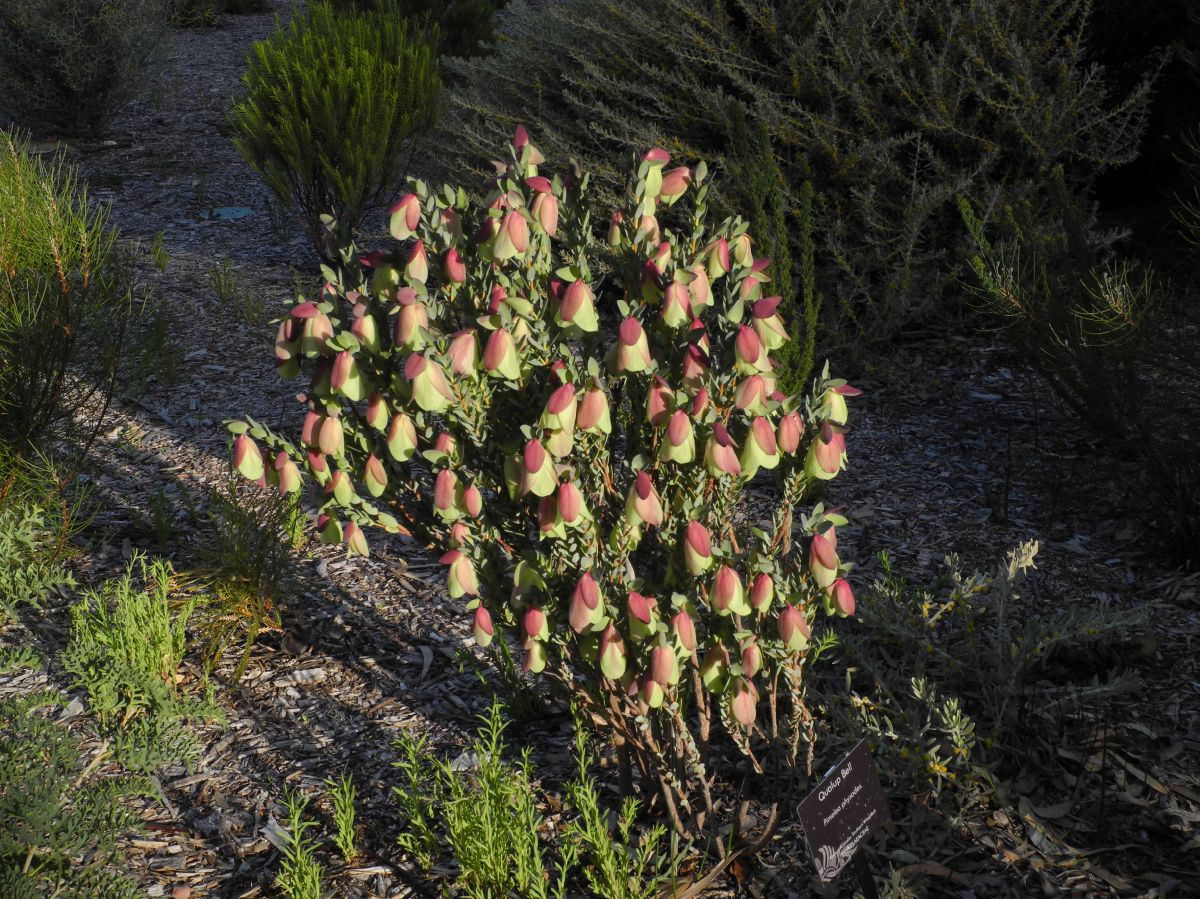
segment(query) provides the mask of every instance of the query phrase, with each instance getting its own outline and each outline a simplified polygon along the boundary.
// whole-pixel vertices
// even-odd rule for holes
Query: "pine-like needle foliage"
[[[433,123],[438,110],[441,87],[435,48],[437,36],[398,13],[394,2],[382,0],[373,11],[338,13],[327,3],[317,3],[266,39],[255,44],[245,76],[246,96],[235,104],[229,116],[236,147],[262,176],[283,206],[297,212],[318,248],[324,247],[321,217],[328,214],[345,226],[356,228],[369,211],[392,199],[403,179],[414,140]]]
[[[121,803],[131,795],[153,795],[149,782],[135,778],[99,778],[92,775],[96,764],[85,764],[81,742],[67,729],[44,714],[45,708],[56,708],[63,703],[59,694],[45,691],[0,702],[0,894],[7,899],[37,899],[50,895],[75,899],[135,899],[142,894],[119,872],[126,867],[115,845],[120,836],[140,825],[139,817]]]
[[[452,171],[482,164],[500,137],[522,122],[549,158],[580,158],[601,194],[619,191],[621,164],[630,150],[660,145],[683,159],[707,158],[718,172],[734,172],[736,122],[728,115],[731,102],[743,107],[751,133],[765,125],[783,175],[789,210],[799,210],[804,183],[813,184],[818,280],[825,300],[822,319],[827,331],[846,341],[888,337],[908,322],[961,305],[962,256],[969,243],[954,201],[965,193],[985,215],[1010,203],[1040,196],[1049,173],[1061,165],[1072,190],[1086,194],[1098,173],[1134,158],[1148,109],[1149,79],[1118,95],[1089,59],[1083,38],[1091,5],[1085,0],[910,0],[729,0],[649,0],[635,4],[573,0],[547,5],[516,0],[502,15],[496,54],[450,65],[456,82],[441,161]],[[746,214],[741,184],[725,183],[723,198]]]

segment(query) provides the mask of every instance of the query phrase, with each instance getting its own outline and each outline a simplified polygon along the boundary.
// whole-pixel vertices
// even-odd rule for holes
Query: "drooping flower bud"
[[[665,698],[665,693],[662,686],[647,673],[631,685],[631,689],[636,689],[639,698],[644,706],[645,711],[661,707]]]
[[[798,411],[794,410],[782,416],[777,428],[776,438],[780,450],[790,455],[796,453],[802,440],[804,429],[803,421]]]
[[[513,209],[506,214],[502,221],[493,246],[493,258],[498,261],[504,261],[517,256],[523,256],[528,248],[529,239],[528,224],[521,210]]]
[[[329,456],[340,457],[344,451],[344,430],[340,418],[333,416],[323,418],[317,437],[318,446],[321,452]]]
[[[741,467],[738,457],[736,447],[726,428],[720,423],[714,425],[712,434],[707,440],[705,452],[705,462],[708,472],[715,477],[725,474],[737,476],[741,474]]]
[[[669,328],[681,328],[692,320],[692,311],[688,291],[684,284],[674,280],[666,289],[661,314],[661,319]]]
[[[590,518],[581,493],[576,485],[570,481],[565,481],[559,484],[556,496],[558,508],[558,514],[563,523],[571,527],[578,527]]]
[[[659,427],[666,423],[670,414],[674,397],[669,385],[661,376],[655,376],[647,392],[646,409],[646,419],[652,426]]]
[[[660,499],[648,474],[644,471],[639,471],[628,492],[625,508],[625,520],[632,526],[646,525],[656,527],[662,524],[664,514]]]
[[[458,549],[453,549],[443,555],[440,559],[441,563],[449,566],[448,575],[448,593],[453,598],[459,598],[465,595],[474,596],[478,594],[478,581],[474,565],[471,558]]]
[[[327,341],[333,338],[333,327],[328,317],[324,313],[316,312],[314,304],[302,304],[306,306],[312,306],[315,313],[304,319],[303,330],[300,342],[300,351],[307,358],[315,358],[319,356],[328,355],[332,352],[327,345]],[[295,307],[291,314],[296,315],[299,307]]]
[[[745,477],[752,478],[760,468],[773,469],[779,464],[780,456],[776,442],[774,429],[766,418],[759,416],[754,419],[745,440],[739,460]]]
[[[391,421],[388,430],[387,437],[388,451],[392,458],[399,462],[409,461],[415,453],[417,445],[417,437],[414,423],[410,417],[404,413],[398,413]]]
[[[685,566],[691,575],[697,576],[708,570],[713,563],[711,535],[708,529],[698,521],[693,520],[689,522],[685,529],[684,539],[682,543],[682,550]]]
[[[369,454],[365,463],[362,478],[363,482],[371,496],[377,498],[381,496],[386,489],[388,481],[386,470],[377,456]]]
[[[407,257],[405,268],[405,274],[412,281],[424,284],[428,277],[428,263],[425,248],[422,241],[417,241]]]
[[[434,510],[445,522],[452,522],[458,520],[462,514],[460,504],[462,497],[462,491],[456,474],[451,469],[442,469],[434,480]]]
[[[457,332],[453,335],[448,348],[448,354],[451,364],[451,369],[457,376],[474,377],[481,360],[477,335],[474,329],[465,329]]]
[[[472,518],[478,518],[482,510],[482,496],[480,490],[474,485],[470,485],[464,489],[462,499],[462,505],[468,515]]]
[[[490,613],[481,605],[476,608],[473,619],[473,632],[477,645],[482,648],[488,647],[492,641],[495,632],[493,623]]]
[[[762,652],[753,636],[747,639],[741,646],[741,663],[743,674],[748,677],[752,677],[760,671],[762,666]]]
[[[805,471],[810,477],[820,480],[832,480],[841,469],[845,455],[845,440],[842,432],[827,421],[822,424],[819,432],[810,444],[805,465]]]
[[[621,230],[624,219],[621,210],[616,210],[612,215],[608,232],[608,243],[610,247],[615,249],[620,245],[621,237]]]
[[[735,368],[740,373],[750,375],[757,373],[770,373],[772,369],[767,353],[754,329],[742,325],[738,327],[738,332],[735,342]]]
[[[551,238],[557,235],[559,213],[558,199],[551,193],[546,192],[537,194],[530,207],[530,213],[542,228]]]
[[[802,651],[807,647],[811,634],[811,629],[803,612],[798,607],[788,604],[779,616],[779,633],[781,639],[789,651],[796,652]]]
[[[543,641],[548,639],[549,633],[547,618],[542,608],[535,606],[530,606],[524,612],[522,618],[522,630],[526,647],[534,641]]]
[[[483,367],[491,376],[513,381],[520,379],[520,360],[512,334],[502,328],[492,332],[488,340],[483,357]]]
[[[852,589],[847,581],[842,578],[838,578],[827,589],[824,599],[824,606],[827,614],[836,615],[840,617],[847,617],[855,614],[856,604]]]
[[[597,384],[584,391],[583,395],[578,405],[576,423],[577,428],[584,431],[596,431],[606,434],[611,433],[611,420],[607,396],[602,388]]]
[[[343,537],[347,550],[347,555],[351,557],[369,557],[369,548],[365,535],[360,527],[352,520],[345,525]]]
[[[611,622],[601,635],[598,652],[601,671],[610,680],[617,681],[624,675],[626,668],[626,652],[624,643],[619,633]]]
[[[835,548],[825,536],[819,533],[811,538],[809,549],[809,568],[818,586],[824,589],[832,585],[838,576],[839,561]]]
[[[576,423],[577,413],[576,392],[573,384],[567,383],[559,386],[553,391],[548,399],[539,422],[543,428],[554,429],[573,429]]]
[[[739,383],[735,393],[735,404],[737,408],[754,414],[763,414],[767,412],[767,398],[766,381],[760,374],[754,374]]]
[[[707,272],[703,265],[697,264],[690,270],[691,278],[687,285],[690,301],[690,307],[697,312],[711,305],[713,301],[710,282]]]
[[[612,348],[608,361],[609,370],[615,373],[631,373],[645,371],[650,368],[652,362],[646,334],[640,322],[632,316],[626,318],[620,326],[616,345]]]
[[[303,482],[298,468],[285,451],[280,450],[276,455],[273,466],[276,473],[277,484],[280,494],[297,493],[301,488]]]
[[[775,594],[774,581],[767,572],[760,572],[752,583],[750,594],[750,605],[756,613],[763,614],[770,606]]]
[[[572,282],[566,287],[556,313],[556,323],[563,327],[575,327],[581,331],[590,333],[598,331],[599,325],[595,305],[595,296],[590,286],[582,278]]]
[[[598,584],[590,572],[585,571],[577,583],[570,600],[569,619],[570,626],[577,634],[597,630],[605,620],[604,608]]]
[[[775,350],[787,343],[789,336],[777,311],[781,297],[773,296],[756,301],[752,307],[752,322],[754,330],[768,350]]]
[[[389,228],[392,237],[398,240],[406,240],[414,235],[419,224],[421,211],[419,198],[414,193],[408,193],[401,197],[389,210],[390,221]]]
[[[714,579],[709,598],[712,605],[720,615],[748,615],[751,610],[746,601],[742,581],[736,572],[730,567],[723,564],[718,570]]]
[[[694,623],[686,609],[681,609],[672,619],[671,623],[672,629],[679,644],[685,651],[686,655],[690,656],[695,653],[697,645],[697,637]]]
[[[342,351],[335,357],[331,374],[331,387],[333,391],[338,392],[351,401],[358,401],[363,399],[365,395],[365,382],[353,354],[349,351]]]
[[[351,480],[345,471],[339,470],[334,470],[330,479],[325,488],[327,494],[331,494],[339,505],[347,506],[352,503],[356,495]]]
[[[663,461],[670,461],[681,464],[686,464],[691,462],[695,459],[696,453],[694,432],[690,418],[684,410],[677,410],[669,420],[665,438],[661,443],[659,457]]]
[[[724,687],[730,671],[730,662],[729,653],[723,645],[715,644],[709,648],[701,664],[700,674],[702,682],[706,688],[713,692],[720,692]]]
[[[378,329],[375,317],[368,313],[355,318],[351,325],[350,331],[359,342],[360,346],[369,353],[378,353],[381,349]]]
[[[674,650],[670,646],[661,643],[651,651],[649,671],[650,677],[662,687],[672,686],[679,681],[679,670]]]
[[[631,637],[635,640],[643,640],[653,635],[656,630],[656,602],[653,597],[647,597],[635,591],[629,591],[626,608]]]
[[[752,240],[748,233],[742,233],[733,240],[732,252],[735,260],[739,265],[750,267],[754,266],[755,262],[752,252]]]
[[[686,191],[688,186],[691,182],[692,176],[690,169],[685,166],[679,166],[663,173],[660,187],[659,196],[668,206],[677,201]]]
[[[524,647],[522,665],[522,672],[537,674],[544,670],[548,661],[548,656],[546,644],[539,641],[530,643]]]
[[[731,715],[739,724],[748,729],[754,724],[758,697],[758,693],[752,681],[744,678],[739,678],[730,696],[729,703],[729,710]]]
[[[329,545],[337,544],[342,542],[343,529],[340,521],[335,517],[325,514],[318,515],[317,526],[318,531],[322,543]]]
[[[522,456],[519,493],[523,496],[530,493],[540,497],[546,497],[553,493],[557,485],[553,462],[549,454],[539,441],[531,438],[527,443]]]
[[[848,410],[844,397],[851,396],[860,396],[862,391],[849,385],[844,384],[827,388],[821,396],[818,413],[825,420],[835,425],[845,425],[848,419]]]
[[[457,249],[452,247],[446,252],[443,263],[443,276],[446,282],[452,284],[460,284],[466,281],[466,267]]]
[[[265,470],[262,455],[256,443],[244,432],[235,438],[233,446],[233,465],[240,475],[250,481],[258,481],[264,476]]]
[[[730,269],[730,256],[728,242],[723,238],[719,238],[706,248],[706,270],[710,281],[726,274]]]
[[[413,399],[422,410],[429,412],[441,412],[448,408],[454,397],[440,364],[418,353],[413,353],[406,361],[404,374],[410,385]]]

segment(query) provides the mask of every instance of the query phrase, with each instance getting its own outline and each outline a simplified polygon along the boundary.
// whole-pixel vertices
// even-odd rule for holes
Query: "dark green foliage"
[[[272,8],[266,0],[167,0],[168,12],[172,23],[186,27],[214,25],[219,14],[225,12],[236,14],[247,14],[267,12]]]
[[[682,158],[732,156],[736,147],[727,110],[730,99],[745,105],[750,132],[765,125],[783,173],[789,209],[798,209],[804,183],[813,183],[818,273],[825,297],[822,328],[849,340],[889,337],[907,322],[962,306],[956,284],[968,241],[954,202],[962,193],[987,210],[1040,195],[1053,167],[1061,166],[1071,190],[1086,193],[1096,174],[1134,158],[1147,109],[1149,86],[1143,77],[1128,94],[1114,95],[1088,60],[1080,34],[1088,21],[1086,0],[1043,0],[1026,4],[997,0],[834,0],[747,0],[719,5],[700,0],[658,0],[637,4],[571,0],[545,7],[517,1],[505,12],[505,39],[493,56],[452,64],[461,85],[451,96],[456,112],[446,120],[446,166],[479,165],[502,133],[523,122],[549,158],[579,156],[602,194],[619,186],[618,165],[630,148],[660,145]],[[743,185],[726,185],[726,201],[738,206]]]
[[[282,205],[298,214],[317,247],[325,246],[321,215],[331,215],[344,226],[357,227],[368,212],[393,198],[403,179],[414,141],[432,124],[438,109],[441,85],[431,36],[423,28],[396,14],[389,3],[370,13],[340,14],[327,4],[318,3],[254,47],[244,79],[248,94],[234,105],[230,118],[235,144],[250,164],[261,174]]]
[[[213,718],[219,715],[211,700],[202,702],[181,695],[175,681],[186,650],[186,626],[195,602],[173,609],[171,598],[173,572],[166,562],[147,563],[143,557],[135,557],[124,577],[108,582],[101,591],[88,594],[71,610],[70,640],[60,660],[65,671],[73,677],[75,686],[87,689],[90,709],[105,737],[111,741],[117,758],[133,770],[150,771],[166,763],[194,758],[199,747],[184,723],[188,718]],[[136,569],[145,588],[140,591],[133,586]]]
[[[233,679],[240,679],[247,663],[252,644],[262,630],[281,627],[281,602],[292,585],[290,572],[295,550],[304,543],[304,514],[295,495],[261,491],[232,480],[221,490],[210,491],[207,525],[200,551],[198,572],[210,595],[198,607],[196,619],[211,670],[231,643],[241,639],[245,645]]]
[[[102,421],[120,358],[130,303],[129,282],[103,207],[89,206],[86,189],[76,181],[74,171],[59,158],[47,160],[29,153],[22,140],[0,131],[0,441],[26,454],[36,446],[49,446],[65,438],[85,443]]]
[[[505,0],[455,0],[449,3],[444,0],[395,0],[381,4],[378,0],[332,0],[332,5],[340,12],[359,10],[371,10],[383,5],[405,17],[424,21],[438,26],[438,55],[450,57],[473,57],[489,52],[495,40],[493,19],[498,9],[504,5]]]
[[[986,230],[965,199],[961,210],[978,248],[972,262],[979,297],[1005,324],[1010,336],[1046,379],[1059,397],[1106,441],[1114,453],[1130,467],[1131,497],[1147,522],[1159,533],[1159,545],[1176,558],[1200,565],[1200,470],[1195,447],[1200,437],[1200,356],[1196,351],[1200,320],[1195,300],[1200,291],[1197,281],[1180,278],[1174,286],[1165,284],[1147,267],[1118,255],[1097,240],[1094,223],[1060,177],[1052,182],[1048,198],[1053,214],[1023,206],[1010,208]],[[1186,230],[1189,205],[1180,208],[1180,220]]]
[[[56,587],[73,585],[73,578],[62,565],[70,552],[68,540],[75,528],[77,507],[64,499],[53,467],[48,462],[36,463],[7,452],[0,446],[0,624],[15,617],[20,605],[38,606]]]
[[[137,815],[121,803],[123,799],[135,795],[153,796],[150,783],[138,778],[98,778],[92,773],[102,754],[85,767],[82,745],[71,732],[45,714],[45,709],[56,709],[63,704],[57,693],[45,691],[0,702],[0,894],[7,899],[53,895],[73,899],[137,899],[142,893],[120,872],[127,866],[116,847],[117,839],[141,825]]]
[[[90,134],[104,125],[110,113],[132,93],[140,73],[156,49],[166,18],[162,0],[14,0],[0,4],[0,114],[7,113],[22,127],[69,136]]]
[[[747,212],[751,231],[763,243],[755,251],[772,259],[772,280],[765,294],[782,297],[781,310],[792,340],[779,349],[776,358],[779,387],[787,395],[801,395],[807,387],[813,366],[820,307],[813,282],[815,278],[812,211],[813,188],[809,181],[801,186],[798,210],[790,210],[781,170],[770,145],[770,134],[761,121],[752,135],[747,130],[743,108],[733,104],[730,110],[736,183],[743,194],[742,206]],[[793,277],[793,236],[788,220],[795,222],[798,233],[795,243],[799,251],[800,271]],[[797,276],[802,286],[801,294],[796,293]]]

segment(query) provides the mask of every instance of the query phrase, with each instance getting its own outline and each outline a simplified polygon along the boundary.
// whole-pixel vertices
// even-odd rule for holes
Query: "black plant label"
[[[866,839],[888,819],[887,801],[865,740],[859,742],[850,753],[835,765],[813,791],[799,805],[799,815],[810,857],[822,882],[832,881],[852,859]]]

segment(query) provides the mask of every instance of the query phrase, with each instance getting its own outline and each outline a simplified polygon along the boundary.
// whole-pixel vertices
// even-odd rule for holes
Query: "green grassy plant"
[[[117,849],[117,839],[140,827],[140,818],[121,803],[126,797],[155,795],[149,782],[139,778],[94,776],[103,754],[86,763],[81,741],[64,726],[48,717],[45,710],[59,708],[64,702],[58,694],[46,691],[0,701],[0,894],[9,899],[34,899],[45,896],[135,899],[143,894],[123,873],[128,864]]]
[[[0,131],[0,441],[27,453],[37,446],[51,447],[64,438],[81,438],[94,434],[106,409],[120,357],[130,309],[129,282],[116,246],[116,235],[107,225],[107,209],[88,202],[87,192],[60,156],[48,160],[31,154],[21,139]]]
[[[101,590],[87,593],[72,609],[69,642],[59,661],[77,686],[87,690],[90,709],[118,759],[130,769],[148,771],[168,762],[195,758],[199,745],[184,723],[189,719],[212,719],[220,716],[210,697],[203,701],[180,695],[176,681],[187,647],[186,626],[195,602],[191,599],[172,609],[173,570],[164,560],[148,561],[142,556],[134,556],[125,575],[106,583]],[[135,587],[135,576],[145,586],[140,590]]]
[[[346,862],[351,863],[358,854],[356,846],[356,811],[355,807],[356,793],[352,778],[349,774],[343,774],[339,779],[325,781],[333,804],[335,829],[334,841]]]
[[[53,465],[45,461],[30,461],[0,447],[0,624],[15,617],[21,605],[38,606],[55,588],[72,586],[75,581],[63,565],[72,552],[69,539],[80,524],[80,503],[68,501],[64,495]]]
[[[259,291],[247,289],[241,282],[236,272],[228,260],[224,260],[210,271],[209,280],[220,304],[224,307],[232,309],[236,317],[246,325],[257,330],[263,330],[267,322],[265,299]]]
[[[438,26],[438,53],[445,57],[471,57],[489,52],[495,40],[493,19],[498,9],[504,5],[505,0],[459,0],[450,4],[438,0],[398,0],[390,5],[382,4],[397,14],[420,21],[430,22]],[[376,9],[380,4],[375,0],[333,0],[332,5],[341,12]]]
[[[387,1],[372,12],[343,14],[320,2],[263,41],[256,42],[244,79],[248,93],[232,107],[230,122],[237,148],[268,184],[282,205],[298,213],[309,235],[324,253],[326,234],[320,216],[330,214],[346,227],[356,228],[369,211],[392,199],[401,183],[415,139],[432,123],[437,111],[441,87],[432,39],[418,26],[396,13]]]
[[[199,548],[198,577],[206,586],[207,597],[197,609],[196,622],[205,643],[209,669],[219,661],[225,649],[239,638],[245,646],[234,674],[235,681],[244,673],[252,644],[262,630],[280,628],[280,604],[291,584],[290,571],[295,549],[304,543],[304,517],[295,496],[278,496],[251,489],[231,480],[223,489],[210,491],[204,538]]]
[[[316,843],[305,833],[318,825],[314,821],[305,820],[304,815],[308,805],[307,799],[295,792],[289,792],[285,798],[288,810],[287,827],[290,835],[283,852],[280,868],[276,880],[276,885],[287,899],[324,899],[326,893],[323,883],[324,868],[316,861],[315,854]]]
[[[89,135],[105,124],[110,113],[132,94],[159,41],[165,21],[163,0],[23,0],[0,5],[0,83],[5,87],[0,99],[0,111],[10,113],[20,126],[67,135]]]

